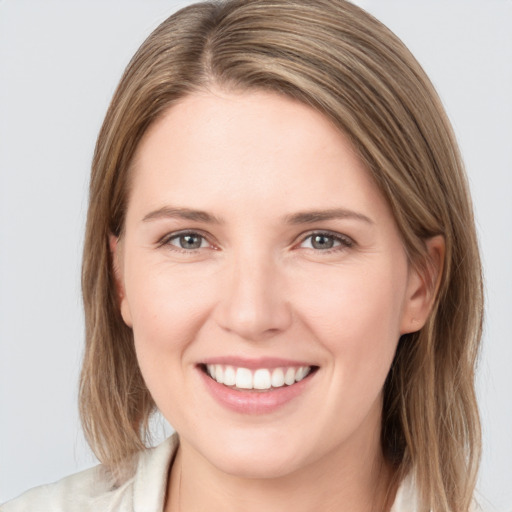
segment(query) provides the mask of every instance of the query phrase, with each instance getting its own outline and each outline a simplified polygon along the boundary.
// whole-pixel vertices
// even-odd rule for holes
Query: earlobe
[[[111,256],[113,273],[115,281],[116,295],[120,312],[124,322],[128,327],[132,327],[131,313],[126,296],[123,277],[123,269],[121,251],[122,243],[119,238],[112,234],[109,234],[109,244]]]
[[[404,334],[418,331],[424,326],[432,310],[440,285],[443,272],[445,252],[445,241],[443,235],[438,235],[428,239],[425,243],[427,254],[425,264],[418,268],[414,267],[410,268],[409,273],[403,313],[400,334]]]

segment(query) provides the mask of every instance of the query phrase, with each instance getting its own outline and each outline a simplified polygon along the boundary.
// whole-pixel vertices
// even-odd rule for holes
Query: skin
[[[425,279],[408,262],[395,221],[386,202],[346,137],[318,112],[291,99],[267,92],[228,92],[218,89],[188,96],[167,111],[146,133],[136,152],[124,232],[120,239],[111,238],[122,316],[133,331],[140,368],[157,406],[180,435],[180,447],[169,480],[167,510],[194,511],[236,511],[386,510],[385,497],[391,474],[383,458],[380,445],[382,389],[401,334],[418,330],[427,318],[433,300]],[[226,356],[251,358],[274,357],[303,361],[319,367],[298,396],[269,414],[242,414],[218,404],[206,390],[198,363],[206,359]],[[289,218],[300,212],[335,210],[349,211],[348,217],[315,219]],[[177,232],[189,230],[203,237],[199,249],[183,249]],[[216,220],[168,215],[170,209],[188,209],[207,213]],[[443,240],[431,239],[427,248],[436,261],[442,261]],[[313,247],[311,233],[326,232],[331,249]]]

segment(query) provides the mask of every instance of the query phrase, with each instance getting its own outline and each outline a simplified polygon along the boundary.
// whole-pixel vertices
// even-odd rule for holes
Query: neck
[[[389,510],[396,491],[390,489],[394,471],[385,463],[378,439],[354,453],[350,453],[342,447],[326,459],[320,460],[290,474],[277,478],[246,478],[222,472],[206,461],[186,443],[182,441],[170,474],[166,512],[193,512],[201,510],[212,512],[233,512],[241,510],[248,512],[280,512],[287,509],[296,512],[309,512],[316,509],[325,512],[372,512],[376,510],[384,512]]]

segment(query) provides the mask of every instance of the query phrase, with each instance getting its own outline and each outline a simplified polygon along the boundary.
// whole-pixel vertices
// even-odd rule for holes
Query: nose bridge
[[[279,263],[269,251],[248,248],[247,250],[240,250],[233,254],[227,269],[226,285],[220,306],[220,323],[223,328],[246,339],[253,340],[261,339],[286,329],[291,321],[291,313],[289,305],[284,294],[283,284],[284,279]]]

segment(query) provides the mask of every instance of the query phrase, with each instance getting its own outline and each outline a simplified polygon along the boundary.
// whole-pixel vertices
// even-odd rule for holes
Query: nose
[[[224,330],[237,335],[246,340],[255,341],[266,339],[286,330],[292,322],[292,311],[286,296],[283,273],[278,264],[269,255],[263,254],[239,255],[233,257],[225,274],[225,283],[217,309],[217,322]]]

